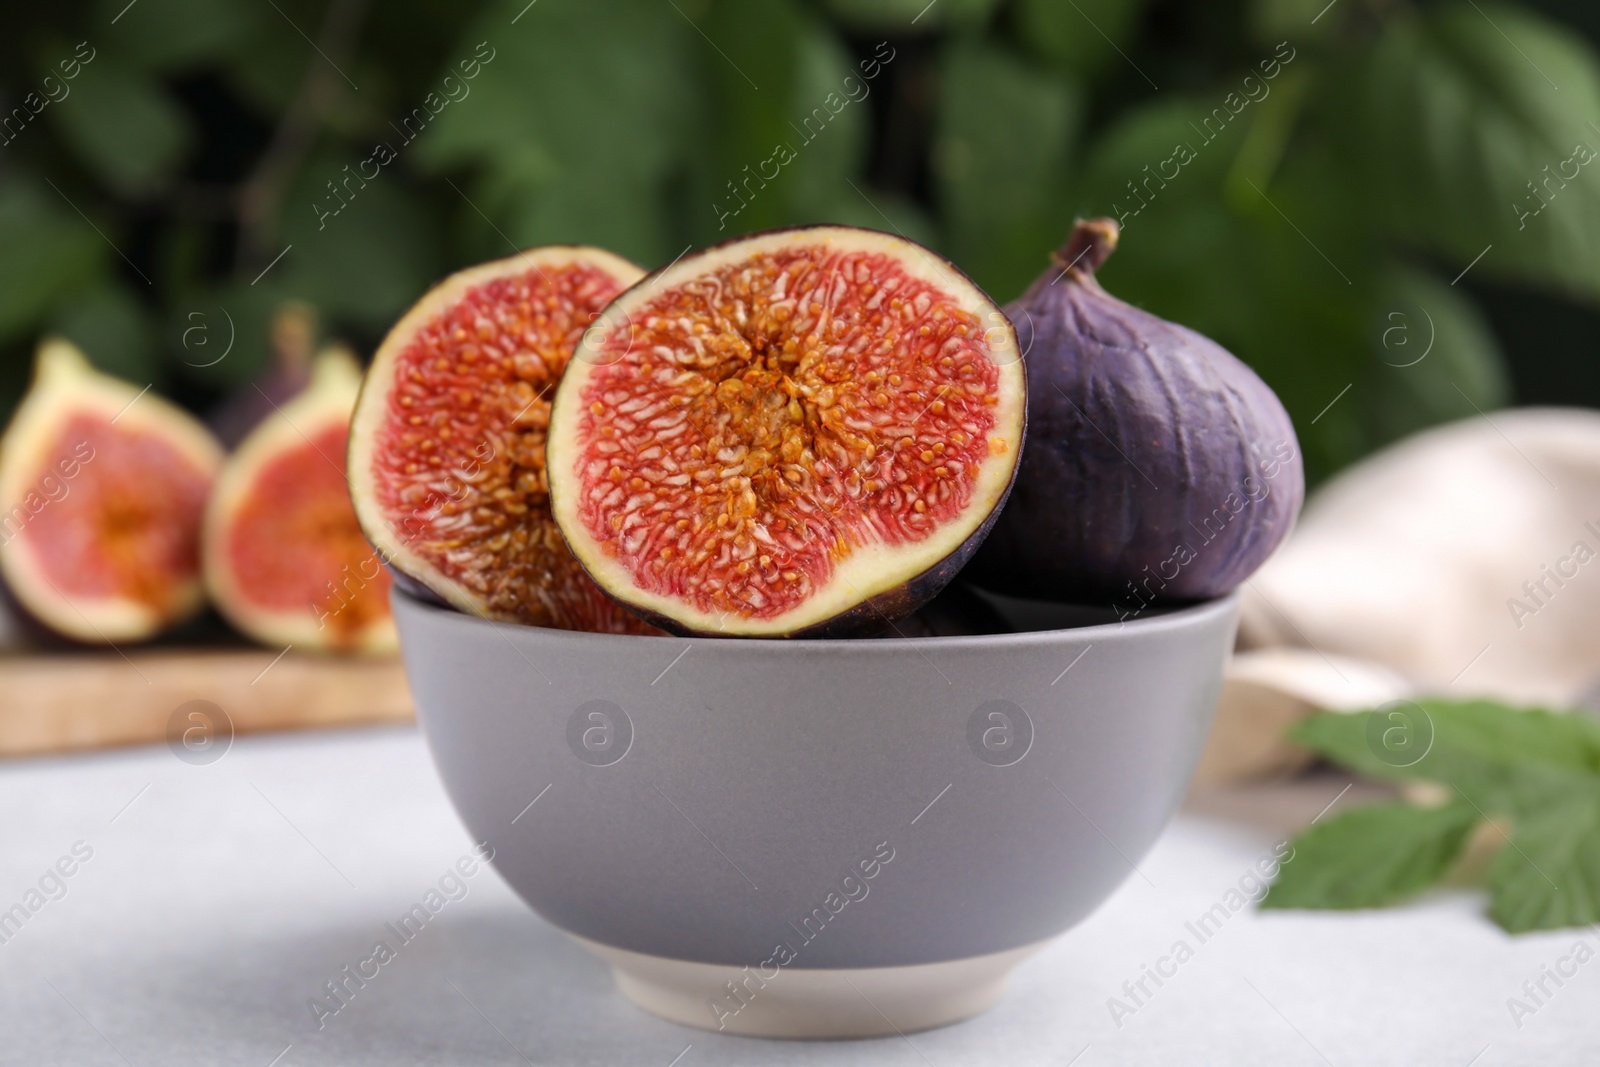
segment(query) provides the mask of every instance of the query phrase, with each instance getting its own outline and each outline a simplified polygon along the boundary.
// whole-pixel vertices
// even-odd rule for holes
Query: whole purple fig
[[[1039,599],[1111,604],[1123,619],[1153,603],[1224,596],[1253,573],[1289,532],[1303,500],[1304,477],[1293,424],[1276,395],[1254,372],[1213,340],[1109,296],[1093,275],[1117,245],[1118,225],[1111,219],[1079,220],[1049,269],[1005,312],[1016,327],[1029,384],[1029,423],[1022,460],[1011,497],[992,532],[963,576],[997,592]]]
[[[218,440],[230,451],[238,447],[253,430],[310,385],[313,352],[316,346],[318,324],[316,310],[304,302],[290,301],[280,306],[274,314],[270,328],[270,363],[261,375],[232,392],[207,417],[207,423]]]

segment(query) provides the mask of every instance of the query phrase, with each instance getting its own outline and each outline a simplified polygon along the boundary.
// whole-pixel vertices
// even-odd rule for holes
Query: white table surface
[[[1130,1065],[1491,1067],[1600,1064],[1600,958],[1589,960],[1517,1027],[1506,1002],[1583,939],[1600,949],[1593,930],[1509,938],[1481,916],[1481,895],[1444,892],[1404,909],[1354,914],[1238,912],[1203,945],[1187,929],[1296,823],[1310,819],[1347,781],[1328,776],[1274,789],[1212,794],[1194,799],[1116,895],[1090,919],[1019,969],[1007,999],[983,1017],[942,1030],[878,1041],[814,1043],[763,1042],[686,1029],[643,1014],[614,993],[606,969],[529,911],[491,871],[484,871],[320,1031],[306,1002],[372,945],[471,845],[449,805],[419,737],[412,729],[389,728],[239,739],[217,764],[191,767],[160,746],[84,756],[0,762],[0,910],[10,908],[78,841],[94,853],[0,950],[0,1064],[146,1065],[481,1064],[635,1064],[647,1067],[723,1064]],[[1118,1027],[1107,1003],[1182,938],[1196,953]]]

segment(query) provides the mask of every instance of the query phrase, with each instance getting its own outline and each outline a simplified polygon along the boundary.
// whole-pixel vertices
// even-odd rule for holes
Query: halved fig
[[[40,345],[33,384],[0,443],[0,572],[17,604],[50,631],[88,644],[145,640],[200,611],[204,601],[200,562],[200,530],[206,499],[223,458],[219,447],[201,422],[150,392],[95,371],[74,345],[52,338]]]
[[[987,600],[958,578],[911,615],[876,634],[878,638],[902,638],[974,636],[1013,633],[1014,629],[1002,614]]]
[[[317,355],[306,388],[265,417],[230,456],[215,486],[206,516],[202,554],[207,584],[221,613],[242,632],[262,643],[328,651],[390,652],[398,647],[388,600],[390,577],[358,526],[346,483],[346,454],[350,417],[360,388],[361,372],[353,354],[334,346]]]
[[[1015,475],[1025,423],[1026,381],[1013,327],[989,298],[958,270],[914,243],[875,231],[829,226],[771,232],[735,240],[683,259],[620,295],[586,337],[557,392],[548,447],[553,512],[570,547],[601,587],[644,617],[675,633],[739,636],[841,636],[871,632],[914,611],[952,579],[994,522]]]
[[[545,449],[551,399],[573,351],[602,308],[643,274],[638,267],[601,249],[550,246],[462,271],[433,288],[393,328],[374,357],[354,413],[350,441],[350,493],[366,536],[396,571],[460,610],[493,619],[560,628],[625,633],[657,632],[609,600],[575,562],[550,515]]]

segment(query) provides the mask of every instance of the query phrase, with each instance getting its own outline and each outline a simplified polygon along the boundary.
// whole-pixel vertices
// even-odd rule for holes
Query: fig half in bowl
[[[488,842],[497,870],[537,912],[609,963],[624,994],[649,1011],[689,1026],[769,1037],[865,1037],[941,1026],[984,1010],[1000,996],[1014,964],[1087,916],[1130,875],[1180,802],[1210,724],[1235,627],[1233,596],[1123,623],[994,635],[874,640],[761,641],[632,637],[499,624],[429,605],[395,589],[393,603],[419,719],[451,799],[476,840]],[[1031,621],[1002,602],[1014,626]],[[1033,626],[1070,624],[1034,615]]]
[[[625,633],[656,632],[603,594],[576,563],[550,515],[546,462],[546,434],[555,387],[580,340],[601,309],[644,272],[603,249],[550,245],[455,273],[430,290],[393,327],[372,360],[350,423],[348,463],[350,490],[359,524],[399,582],[474,615],[534,625]]]
[[[551,510],[573,554],[604,591],[642,617],[673,633],[752,637],[841,637],[880,630],[933,598],[968,560],[995,521],[1016,473],[1025,421],[1027,384],[1012,324],[975,284],[933,253],[898,236],[852,227],[816,226],[746,236],[682,258],[621,293],[601,314],[568,365],[551,410],[547,457]]]

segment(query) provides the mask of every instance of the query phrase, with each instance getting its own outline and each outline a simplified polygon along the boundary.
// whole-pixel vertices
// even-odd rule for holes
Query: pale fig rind
[[[938,594],[963,567],[994,524],[1015,477],[1027,416],[1027,387],[1014,328],[985,293],[955,267],[912,241],[876,231],[839,226],[814,226],[772,231],[734,239],[689,255],[653,273],[616,298],[585,337],[558,390],[552,411],[548,451],[552,511],[573,553],[603,590],[635,613],[673,634],[731,637],[844,637],[874,634],[914,612]],[[759,618],[704,610],[686,599],[644,588],[630,572],[630,562],[617,558],[586,524],[579,505],[584,448],[580,441],[585,389],[597,371],[617,359],[614,339],[658,297],[749,259],[815,247],[832,254],[883,254],[910,278],[949,299],[954,308],[971,317],[982,343],[980,349],[997,374],[991,451],[979,462],[971,498],[960,514],[920,540],[893,544],[868,538],[842,555],[826,584],[777,617]]]
[[[155,436],[172,449],[176,460],[189,468],[184,474],[209,484],[223,463],[222,451],[203,423],[160,396],[95,370],[78,348],[60,338],[47,338],[39,348],[33,387],[20,405],[0,444],[0,561],[0,573],[13,600],[29,617],[51,632],[87,644],[143,641],[200,613],[206,600],[198,561],[199,520],[197,508],[193,528],[165,531],[180,541],[192,539],[197,555],[193,572],[172,575],[159,604],[122,590],[92,594],[66,592],[50,580],[40,558],[28,502],[39,496],[47,476],[65,485],[65,493],[38,509],[81,507],[82,479],[94,477],[94,455],[59,456],[59,431],[75,416],[84,416],[114,428],[114,433]],[[171,521],[181,526],[189,519],[175,515]],[[73,501],[74,482],[79,482],[79,500]],[[65,475],[62,464],[72,464],[73,474]]]

